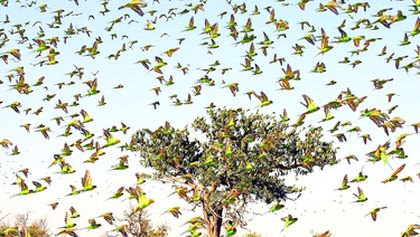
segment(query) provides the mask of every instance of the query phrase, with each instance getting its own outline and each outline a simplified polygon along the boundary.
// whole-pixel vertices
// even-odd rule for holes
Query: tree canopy
[[[201,206],[204,212],[203,219],[209,236],[219,236],[223,218],[229,220],[228,226],[244,225],[242,216],[246,206],[250,203],[260,201],[270,203],[283,201],[300,192],[302,188],[286,182],[284,177],[293,171],[296,175],[305,175],[313,171],[316,166],[322,169],[325,165],[337,164],[336,151],[331,142],[322,141],[322,127],[312,127],[308,129],[297,129],[291,126],[284,120],[277,118],[273,115],[254,113],[241,109],[213,108],[208,110],[208,119],[202,116],[195,119],[190,128],[177,129],[167,122],[154,131],[147,129],[139,130],[134,136],[137,151],[141,154],[143,166],[154,168],[154,177],[159,180],[172,182],[176,193],[183,199],[194,206]]]

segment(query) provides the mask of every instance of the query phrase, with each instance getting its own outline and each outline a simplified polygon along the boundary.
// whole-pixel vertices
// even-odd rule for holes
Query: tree
[[[154,226],[151,221],[148,217],[146,210],[135,211],[135,207],[131,207],[129,211],[124,212],[124,216],[125,216],[124,220],[128,223],[127,231],[129,236],[136,237],[163,237],[167,236],[168,226],[162,225],[155,227]]]
[[[14,225],[7,224],[5,221],[0,224],[0,236],[10,236],[25,237],[29,236],[34,237],[46,237],[50,236],[48,232],[48,228],[46,216],[30,222],[30,212],[25,212],[27,213],[17,214],[14,219]],[[0,221],[3,221],[4,218],[0,218]]]
[[[200,227],[206,227],[208,237],[217,237],[221,235],[221,227],[224,226],[229,236],[236,232],[236,227],[245,225],[243,216],[247,204],[258,201],[262,201],[268,204],[273,202],[278,203],[290,198],[294,194],[299,195],[302,189],[293,185],[286,184],[284,177],[291,172],[301,175],[305,175],[313,171],[313,168],[336,164],[336,150],[331,143],[321,141],[322,136],[322,127],[309,128],[301,139],[301,132],[305,129],[299,130],[289,126],[287,121],[276,119],[274,115],[265,115],[257,112],[250,114],[242,109],[211,108],[207,111],[210,121],[203,117],[196,118],[191,127],[193,134],[187,128],[181,129],[176,129],[167,122],[154,131],[143,129],[136,132],[133,136],[137,150],[143,158],[142,162],[144,166],[154,168],[154,178],[163,182],[170,182],[179,196],[194,207],[201,207],[203,211],[203,217],[198,221],[189,221],[193,228],[190,228],[191,236]]]

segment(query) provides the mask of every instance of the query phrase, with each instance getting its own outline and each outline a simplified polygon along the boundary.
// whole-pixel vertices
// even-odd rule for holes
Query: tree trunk
[[[220,237],[221,233],[221,229],[223,220],[222,216],[223,214],[223,208],[219,208],[219,207],[215,208],[211,208],[208,203],[204,202],[203,205],[204,219],[206,223],[207,227],[207,233],[208,237]]]

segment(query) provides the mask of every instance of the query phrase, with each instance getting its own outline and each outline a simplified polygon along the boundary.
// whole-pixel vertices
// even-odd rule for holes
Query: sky
[[[81,137],[78,131],[67,137],[60,136],[72,119],[68,115],[79,114],[83,108],[94,120],[85,127],[95,135],[94,139],[103,145],[102,130],[114,126],[121,127],[121,121],[131,128],[126,135],[120,132],[114,134],[124,144],[136,130],[144,128],[155,129],[167,121],[177,128],[184,128],[197,117],[205,115],[205,107],[211,103],[231,108],[244,107],[253,112],[281,114],[286,109],[293,123],[305,110],[302,95],[308,95],[319,107],[333,100],[343,91],[350,89],[357,97],[368,96],[354,113],[347,105],[331,111],[335,118],[330,121],[319,123],[324,117],[323,109],[306,117],[304,125],[321,126],[325,127],[325,139],[339,147],[337,157],[341,159],[352,153],[360,159],[350,165],[344,160],[337,165],[316,171],[305,177],[286,177],[292,183],[307,187],[296,202],[285,202],[286,208],[278,212],[265,214],[269,207],[260,203],[249,205],[248,226],[238,234],[254,231],[266,236],[311,236],[311,232],[331,231],[334,236],[397,236],[411,224],[420,223],[420,207],[418,203],[420,162],[418,156],[419,137],[410,124],[420,122],[417,100],[420,84],[418,67],[407,71],[396,69],[392,58],[388,64],[385,59],[394,53],[393,59],[407,55],[399,64],[403,66],[418,59],[418,35],[409,37],[410,44],[401,46],[405,33],[413,31],[418,16],[409,11],[414,3],[410,1],[371,1],[366,12],[347,14],[342,9],[337,16],[332,11],[318,12],[317,8],[328,1],[310,1],[302,12],[295,1],[246,1],[247,12],[235,14],[238,32],[242,30],[247,20],[251,18],[257,53],[251,65],[258,64],[263,73],[258,75],[242,70],[250,44],[236,44],[226,26],[233,11],[226,1],[208,0],[202,11],[180,14],[185,9],[190,9],[188,1],[168,1],[160,0],[159,4],[149,1],[143,17],[128,9],[118,9],[127,1],[111,0],[108,5],[110,12],[101,16],[102,0],[80,1],[78,6],[72,1],[10,1],[7,7],[0,5],[1,39],[8,38],[0,50],[1,55],[9,55],[8,65],[0,61],[1,84],[0,139],[8,139],[18,146],[20,154],[12,157],[10,149],[0,147],[0,187],[1,213],[12,215],[29,211],[33,217],[49,216],[51,233],[57,233],[70,206],[74,206],[82,216],[77,221],[79,227],[87,226],[87,220],[108,211],[120,214],[129,206],[129,201],[107,200],[118,187],[135,185],[135,172],[144,171],[138,162],[141,158],[136,154],[111,146],[95,164],[83,163],[92,153],[75,150],[68,160],[77,172],[61,176],[58,166],[48,167],[65,143],[70,144]],[[148,180],[142,187],[156,202],[148,210],[152,221],[170,226],[170,236],[180,236],[186,229],[182,224],[190,217],[201,214],[188,211],[188,206],[175,197],[169,195],[172,191],[169,186]],[[369,162],[366,154],[388,141],[395,147],[395,138],[404,133],[410,134],[403,145],[407,159],[390,158],[389,165]],[[362,110],[375,108],[385,111],[396,105],[389,117],[400,117],[406,121],[403,127],[387,135],[368,118],[360,116]],[[19,187],[10,184],[16,181],[15,173],[24,168],[29,168],[30,174],[26,181],[32,189],[31,181],[50,175],[53,181],[46,191],[25,196],[11,197],[19,192]],[[37,57],[35,39],[47,39],[58,36],[56,65],[33,66],[46,58],[47,50]],[[320,38],[322,28],[328,36],[333,49],[323,55],[318,55],[321,40],[317,40],[313,46],[301,37],[307,34],[310,27],[300,28],[300,21],[307,21],[316,28],[315,37]],[[32,85],[41,77],[45,77],[43,86],[32,86],[33,92],[23,95],[10,87],[18,77],[13,70],[24,66],[26,83]],[[162,69],[164,78],[174,77],[174,85],[160,84],[156,78],[161,74],[145,69],[138,61],[148,59],[154,67],[156,55],[168,63]],[[78,106],[68,106],[68,113],[56,108],[59,99],[64,102],[73,103],[75,93],[85,95],[90,87],[84,82],[97,78],[99,94],[81,98]],[[80,187],[85,170],[90,170],[96,190],[73,197],[65,197],[70,191],[69,185]],[[277,81],[282,78],[287,64],[300,71],[301,81],[291,81],[294,90],[281,90]],[[220,46],[212,50],[202,43],[211,41],[202,33],[205,18],[212,24],[217,22],[221,36],[213,40]],[[377,12],[390,7],[386,14],[394,17],[399,9],[407,18],[391,25],[389,29],[375,22]],[[220,62],[215,71],[207,75],[215,81],[215,86],[202,85],[201,95],[193,96],[193,87],[206,74],[204,70],[216,61]],[[337,28],[345,20],[344,30],[351,37],[366,36],[358,48],[351,42],[339,44],[333,42],[340,34]],[[274,25],[265,23],[269,20],[268,6],[275,10],[276,19],[288,21],[289,27],[279,39]],[[337,191],[345,174],[352,180],[362,170],[370,177],[360,184],[350,184],[351,188],[345,191]],[[266,93],[273,104],[262,109],[254,96],[250,101],[244,93],[251,90]],[[402,164],[407,164],[398,177],[412,176],[414,183],[399,180],[385,184],[380,183]],[[333,134],[326,132],[338,122],[350,121],[352,125],[338,128],[347,136],[347,142],[339,142]],[[90,48],[99,36],[103,42],[97,47],[100,53],[94,58],[76,53],[85,45]],[[121,155],[129,155],[129,169],[122,171],[109,171]],[[98,236],[114,228],[98,218],[104,226],[94,231],[79,230],[80,236]],[[163,213],[166,209],[175,205],[183,206],[183,215],[178,219]],[[65,44],[64,35],[70,24],[77,30],[85,27],[91,31],[90,36],[82,33],[67,36]],[[47,25],[54,21],[54,11],[64,9],[62,23],[58,28],[51,28]],[[194,102],[190,105],[174,106],[169,96],[175,95],[183,102],[190,93]],[[289,214],[298,217],[298,222],[283,230],[281,218]],[[359,19],[368,19],[378,30],[367,29],[361,24],[360,29],[350,30]],[[265,32],[273,42],[265,57],[260,49]],[[357,187],[362,188],[368,199],[365,203],[353,203]],[[350,51],[362,48],[365,41],[372,38],[380,38],[358,55],[351,55]],[[41,124],[51,128],[50,139],[46,139],[34,128]],[[388,206],[379,212],[377,221],[373,222],[367,214],[372,208]],[[84,67],[83,79],[67,75],[76,67]],[[382,89],[375,89],[372,79],[391,79]],[[310,72],[318,61],[326,64],[326,73]],[[224,85],[239,82],[239,92],[235,97]],[[363,63],[354,67],[339,63],[345,56],[351,61],[359,60]],[[20,114],[5,106],[18,100],[22,105]],[[21,42],[18,34],[13,34],[22,23],[27,41]],[[107,58],[122,48],[124,43],[127,49],[117,60]],[[158,19],[153,31],[144,30],[147,20]],[[21,50],[21,60],[16,60],[7,51],[17,48]],[[303,56],[293,54],[295,44],[305,46]],[[188,32],[184,31],[193,15],[196,29]],[[285,59],[285,64],[270,63],[274,54]],[[373,140],[365,145],[359,136],[368,132]],[[190,69],[185,75],[175,67],[178,63]],[[160,15],[175,11],[176,15],[167,21]],[[53,119],[60,115],[66,120],[58,126]],[[164,54],[165,50],[180,48],[170,57]],[[112,21],[121,17],[122,21],[107,31]],[[108,103],[104,106],[96,106],[102,95]],[[59,201],[59,205],[54,212],[48,204]],[[361,133],[346,132],[356,126],[360,127]],[[396,93],[391,102],[387,102],[387,93]],[[31,122],[30,133],[20,126]],[[251,15],[256,3],[261,14]],[[160,86],[162,92],[156,96],[153,89]],[[155,110],[150,104],[158,100],[160,104]],[[10,83],[6,77],[11,73],[16,75]],[[233,68],[222,76],[221,68]],[[48,4],[45,13],[38,8],[44,4]],[[42,111],[38,116],[31,113],[41,107]],[[378,56],[385,45],[386,56]],[[342,7],[358,2],[348,0]],[[55,95],[50,101],[43,100],[46,96]],[[331,86],[325,85],[332,80],[338,82]],[[25,108],[32,108],[28,115],[24,113]],[[232,6],[243,2],[232,0]],[[113,89],[120,84],[124,85],[122,89]],[[68,83],[60,89],[57,84]],[[157,10],[152,17],[150,10]],[[179,38],[186,39],[179,45]],[[191,1],[195,6],[200,1]],[[226,11],[222,18],[218,15]]]

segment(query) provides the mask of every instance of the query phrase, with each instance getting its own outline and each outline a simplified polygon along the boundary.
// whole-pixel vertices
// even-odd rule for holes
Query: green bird
[[[14,156],[21,154],[20,153],[20,152],[17,145],[16,144],[12,150],[11,154],[9,155]]]
[[[411,42],[409,40],[408,34],[406,33],[405,32],[404,37],[400,44],[399,45],[401,46],[405,46],[410,44]]]
[[[70,217],[74,219],[80,217],[80,216],[76,210],[72,205],[69,210],[70,210],[71,216]]]
[[[172,207],[166,210],[162,215],[166,213],[170,213],[176,218],[178,218],[182,213],[180,211],[180,207],[178,206],[174,206],[176,207]]]
[[[76,186],[70,185],[69,185],[72,191],[65,196],[71,196],[76,195],[81,193],[82,192],[75,187]]]
[[[85,227],[84,229],[92,230],[95,229],[99,228],[101,225],[100,223],[96,223],[95,219],[90,219],[88,220],[89,226]]]
[[[33,39],[33,40],[38,46],[37,50],[36,48],[35,51],[35,52],[40,53],[37,55],[41,55],[42,52],[49,49],[51,47],[49,46],[48,46],[44,40],[38,39]]]
[[[120,233],[125,237],[128,237],[128,226],[127,224],[123,224],[123,225],[116,226],[116,229],[115,227],[114,231],[118,231]]]
[[[288,115],[287,111],[284,107],[283,112],[280,116],[281,122],[286,123],[289,121],[290,121],[290,119]]]
[[[90,89],[87,92],[86,96],[91,96],[99,93],[100,92],[97,88],[97,80],[96,78],[93,80],[91,80],[84,82],[83,83],[88,85]]]
[[[300,45],[296,43],[293,47],[292,45],[292,47],[294,50],[293,54],[296,55],[302,56],[304,52],[304,50],[302,50],[306,47],[304,45]]]
[[[410,36],[414,37],[415,36],[420,33],[420,18],[417,18],[415,25],[413,28],[414,29],[410,32]]]
[[[45,190],[46,188],[47,190],[47,187],[42,185],[42,184],[36,181],[32,181],[32,182],[36,188],[33,192],[40,192]]]
[[[108,222],[111,225],[113,225],[113,223],[115,220],[114,216],[113,218],[113,213],[111,212],[107,212],[99,216],[100,217],[104,218],[104,220]]]
[[[131,0],[130,2],[123,5],[118,8],[119,9],[121,9],[128,8],[132,10],[139,15],[142,16],[144,15],[144,13],[141,8],[143,8],[147,7],[147,3],[142,0]]]
[[[306,4],[310,2],[312,0],[299,0],[298,5],[301,10],[305,10],[305,8]]]
[[[121,141],[120,140],[115,138],[110,132],[109,130],[105,129],[103,131],[103,138],[107,141],[105,142],[107,143],[100,148],[104,148],[112,146],[117,144]]]
[[[254,64],[255,68],[254,66],[255,70],[253,71],[253,75],[258,75],[263,73],[263,72],[257,64]]]
[[[13,196],[19,196],[26,195],[30,194],[34,192],[33,190],[29,190],[29,189],[25,182],[23,181],[25,180],[19,181],[19,184],[18,184],[21,191],[17,194]]]
[[[236,225],[227,224],[224,226],[226,230],[226,237],[230,236],[234,236],[236,234],[237,230]]]
[[[274,43],[274,42],[275,41],[271,40],[270,39],[266,33],[264,32],[263,31],[264,38],[265,39],[258,44],[265,45],[270,45]]]
[[[77,224],[73,222],[71,217],[69,213],[66,210],[65,220],[64,218],[65,222],[65,226],[61,227],[58,228],[61,228],[66,229],[66,230],[74,228]]]
[[[82,186],[83,186],[82,190],[79,191],[83,192],[90,191],[96,188],[97,187],[96,185],[92,185],[92,181],[91,176],[89,170],[86,170],[84,177],[82,179]]]
[[[64,148],[60,151],[62,152],[61,155],[64,156],[70,156],[72,154],[73,150],[72,151],[66,142],[64,145]]]
[[[197,28],[196,27],[194,24],[194,17],[193,15],[190,19],[188,24],[185,30],[183,31],[191,31]]]
[[[368,177],[368,176],[363,174],[363,168],[362,171],[359,172],[358,176],[351,180],[350,182],[353,182],[351,183],[355,182],[357,183],[365,181]]]
[[[145,193],[144,193],[140,191],[140,192],[137,198],[138,204],[137,208],[135,209],[131,215],[132,215],[140,211],[141,211],[149,206],[155,202],[153,199],[149,198],[146,197]]]
[[[326,72],[326,67],[324,63],[322,62],[317,62],[313,70],[311,70],[311,72],[318,73],[322,73]]]
[[[385,144],[381,145],[378,146],[375,150],[368,153],[366,155],[372,158],[368,161],[376,162],[381,160],[386,164],[388,163],[389,157],[387,151],[388,148],[389,150],[390,142],[391,141],[387,141]]]
[[[307,109],[307,111],[303,114],[309,114],[317,111],[321,108],[317,106],[316,106],[314,102],[310,97],[306,95],[302,95],[302,96],[304,99],[305,103],[300,102],[302,103],[300,104],[304,105]]]
[[[251,43],[250,46],[249,51],[246,51],[246,55],[245,55],[248,59],[252,61],[254,59],[252,58],[256,56],[259,54],[255,51],[255,47],[254,43]]]
[[[135,174],[136,178],[136,184],[139,185],[140,185],[146,182],[146,180],[147,179],[144,179],[149,177],[148,175],[143,173],[138,173],[138,172]]]
[[[284,228],[286,228],[295,223],[296,221],[297,223],[298,218],[294,217],[292,217],[289,213],[288,216],[281,218],[281,219],[284,223],[285,221]]]
[[[339,191],[345,190],[350,188],[350,186],[348,184],[348,178],[347,174],[346,174],[343,179],[340,188],[336,189],[337,190],[341,190]]]
[[[4,54],[9,54],[16,58],[16,59],[20,61],[21,60],[21,56],[20,49],[12,49],[4,53],[0,53],[3,55]]]
[[[397,175],[404,169],[406,164],[404,164],[402,165],[393,172],[390,176],[390,177],[382,181],[382,183],[387,183],[395,180],[399,177]]]
[[[211,31],[209,33],[209,37],[207,38],[212,39],[219,37],[221,34],[219,32],[218,27],[218,23],[216,23],[211,26]]]
[[[305,40],[309,43],[313,45],[315,45],[315,41],[316,41],[314,34],[310,33],[311,34],[307,34],[300,38],[299,40],[305,39],[303,40]],[[295,54],[297,54],[296,52]]]
[[[286,206],[283,204],[278,203],[280,202],[275,202],[270,208],[270,212],[275,212],[284,208]]]
[[[245,64],[241,64],[241,65],[243,68],[242,72],[243,71],[250,71],[254,69],[254,67],[252,67],[251,62],[251,60],[247,58],[245,58]]]
[[[408,226],[406,230],[402,233],[401,237],[413,237],[419,234],[418,233],[418,232],[414,230],[420,230],[420,225],[416,224],[412,224]]]
[[[80,112],[81,116],[82,114],[83,120],[82,122],[83,124],[93,121],[93,120],[90,116],[86,111],[82,109]]]
[[[260,103],[259,107],[264,107],[272,104],[273,102],[273,101],[268,99],[267,95],[263,92],[261,90],[260,95],[259,95],[255,93],[254,94],[257,98],[258,99],[259,99],[261,103]]]
[[[361,188],[359,186],[358,188],[358,194],[353,193],[353,195],[358,199],[354,202],[364,202],[368,200],[368,199],[364,194]]]
[[[243,38],[235,44],[243,44],[252,42],[253,40],[257,38],[256,36],[252,34],[253,35],[247,35],[249,34],[245,33]]]
[[[146,27],[143,29],[150,31],[157,29],[154,27],[156,26],[154,26],[152,21],[148,20],[147,19]]]
[[[322,27],[321,29],[322,37],[321,44],[321,48],[320,46],[318,55],[322,54],[322,55],[329,51],[334,47],[330,45],[328,45],[328,38],[330,37],[328,37]]]
[[[254,31],[254,29],[252,27],[252,23],[251,18],[248,18],[247,22],[246,23],[242,32],[248,33]]]
[[[75,172],[75,171],[71,165],[65,162],[61,162],[60,164],[61,170],[60,169],[59,173],[64,174],[70,174]]]
[[[123,186],[121,187],[109,198],[106,200],[112,199],[116,199],[121,197],[122,196],[123,196],[124,187]]]
[[[381,210],[387,208],[385,205],[384,207],[380,207],[372,209],[368,214],[365,215],[368,216],[370,215],[373,221],[376,221],[377,217],[377,213]]]
[[[331,43],[344,43],[348,42],[352,40],[352,38],[348,36],[346,32],[341,28],[338,28],[339,31],[341,35],[340,37],[334,37],[338,40]]]
[[[124,170],[130,167],[123,161],[121,159],[118,164],[111,167],[113,168],[110,170]]]

